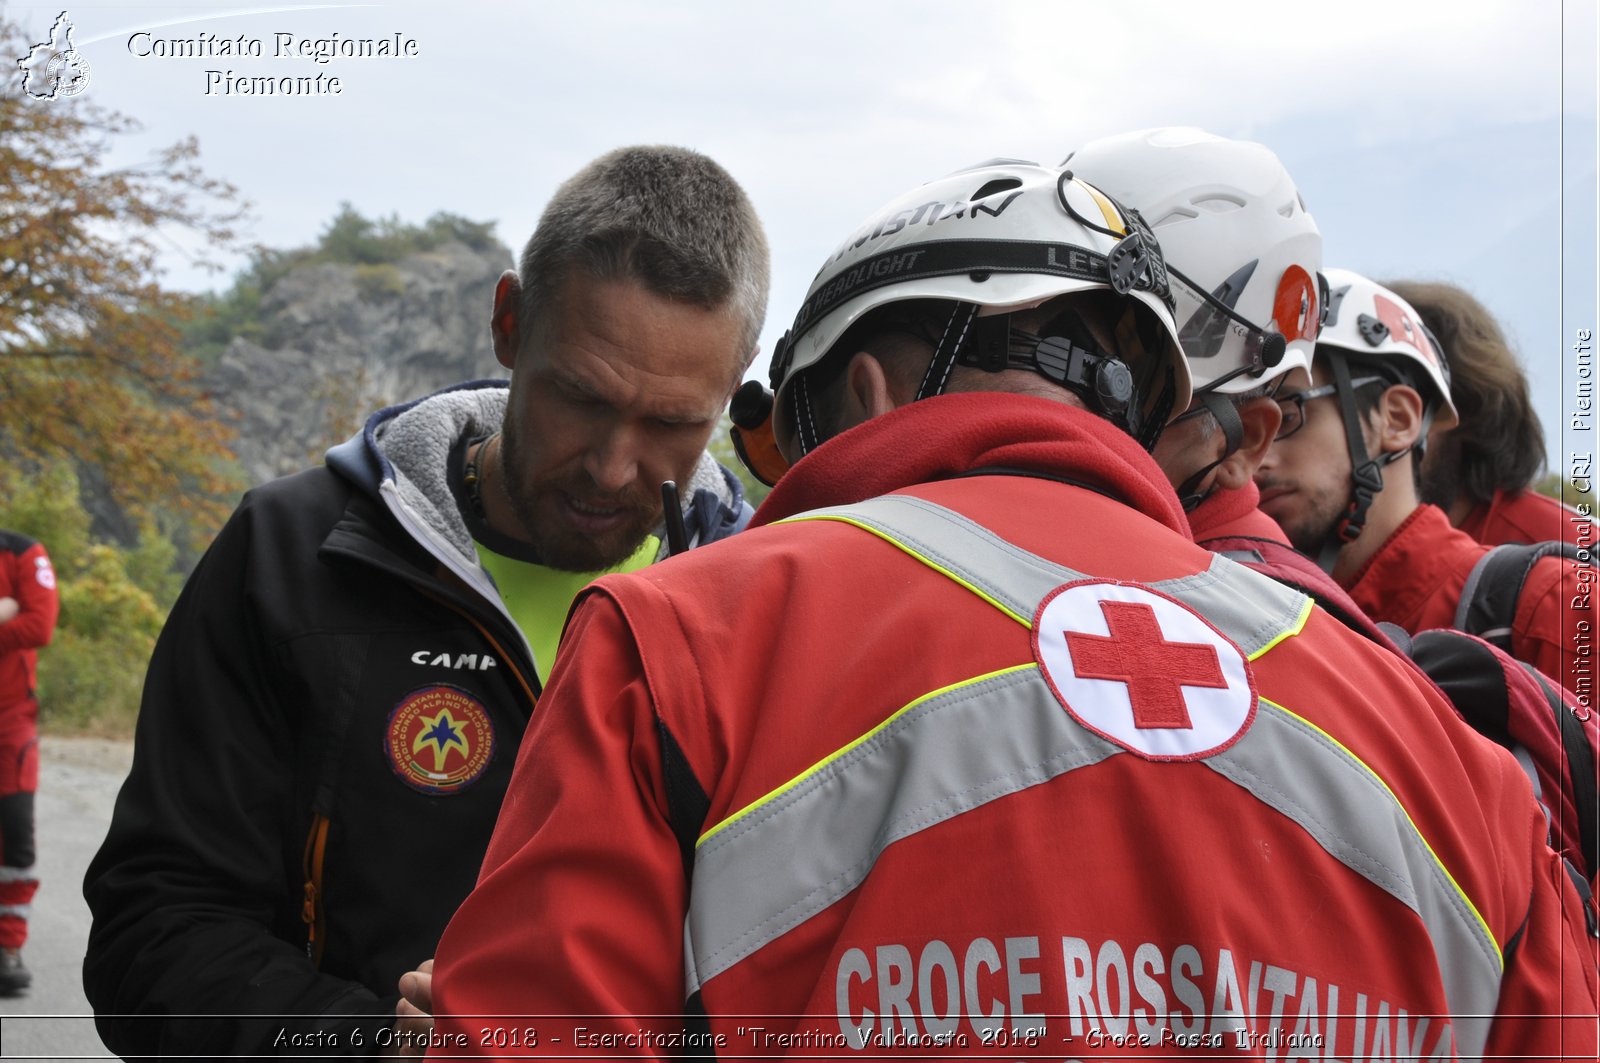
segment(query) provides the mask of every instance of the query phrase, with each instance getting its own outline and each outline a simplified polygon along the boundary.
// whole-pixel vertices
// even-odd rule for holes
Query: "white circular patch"
[[[1232,745],[1253,722],[1257,697],[1249,664],[1239,648],[1198,613],[1177,600],[1141,586],[1088,580],[1056,589],[1041,605],[1034,624],[1034,652],[1044,676],[1068,713],[1086,728],[1145,758],[1160,760],[1190,760],[1212,755]]]
[[[36,581],[42,586],[48,589],[53,589],[56,585],[56,578],[49,560],[44,557],[37,557],[36,562]]]

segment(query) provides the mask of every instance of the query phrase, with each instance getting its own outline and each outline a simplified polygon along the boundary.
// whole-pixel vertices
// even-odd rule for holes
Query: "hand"
[[[0,597],[0,623],[8,622],[18,614],[19,610],[19,606],[16,600],[10,597]]]
[[[392,1046],[384,1051],[384,1058],[415,1058],[423,1056],[433,1026],[431,986],[433,963],[431,958],[422,962],[416,970],[405,973],[398,982],[402,998],[396,1005],[395,1037]]]

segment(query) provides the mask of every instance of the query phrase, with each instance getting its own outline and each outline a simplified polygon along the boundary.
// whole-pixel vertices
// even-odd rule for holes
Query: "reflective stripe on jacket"
[[[690,946],[686,979],[691,993],[853,891],[867,878],[884,849],[902,838],[1127,750],[1086,728],[1063,710],[1037,663],[1029,662],[929,692],[862,736],[704,833],[697,846],[686,938]],[[1306,830],[1328,854],[1412,910],[1426,927],[1462,1055],[1480,1055],[1497,998],[1503,964],[1500,948],[1476,907],[1429,847],[1392,791],[1359,758],[1294,712],[1262,699],[1247,735],[1202,763]],[[908,496],[888,496],[790,519],[842,521],[879,536],[1019,623],[1018,653],[1022,653],[1042,602],[1057,588],[1092,578],[1020,550],[951,510]],[[1208,618],[1252,662],[1302,630],[1311,609],[1310,599],[1216,555],[1207,572],[1150,585]]]
[[[1592,1020],[1500,1017],[1592,1014],[1596,992],[1580,902],[1543,841],[1544,825],[1516,762],[1471,731],[1413,668],[1315,608],[1195,546],[1174,493],[1146,452],[1087,412],[1031,397],[970,393],[920,401],[848,431],[808,455],[781,480],[748,532],[631,575],[601,578],[575,603],[561,654],[529,731],[477,885],[441,939],[434,984],[439,1036],[478,1043],[484,1015],[542,1015],[519,1054],[660,1056],[689,1047],[683,1016],[699,1003],[705,1033],[724,1056],[988,1055],[1009,1058],[1163,1057],[1180,1045],[1253,1054],[1337,1059],[1465,1054],[1594,1057]],[[889,495],[933,524],[887,536],[814,513]],[[674,815],[678,790],[699,791],[705,815],[687,822]]]

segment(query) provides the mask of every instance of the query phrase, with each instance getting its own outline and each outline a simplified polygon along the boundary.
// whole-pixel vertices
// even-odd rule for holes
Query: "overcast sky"
[[[942,0],[595,0],[508,4],[463,1],[319,6],[75,3],[68,8],[91,79],[84,96],[143,121],[145,150],[196,134],[207,171],[234,182],[254,205],[253,239],[277,248],[310,243],[346,199],[364,213],[420,221],[440,209],[495,224],[501,240],[519,249],[554,187],[592,157],[620,144],[669,142],[713,155],[746,186],[765,222],[775,259],[765,352],[787,326],[820,262],[875,207],[914,185],[983,158],[1009,155],[1054,164],[1087,139],[1136,127],[1189,124],[1266,143],[1283,157],[1325,234],[1326,262],[1383,277],[1443,278],[1467,286],[1503,318],[1531,371],[1557,469],[1572,450],[1593,451],[1588,436],[1559,435],[1576,390],[1575,329],[1595,326],[1596,0],[1462,0],[1447,6],[1398,0],[1340,0],[1336,3],[995,0],[983,5]],[[415,41],[415,56],[387,59],[273,59],[280,33],[292,39],[385,38]],[[221,94],[229,70],[236,77],[337,76],[341,92],[288,98]],[[260,40],[263,56],[162,57],[153,42],[196,37]],[[7,14],[43,40],[62,5],[9,4]],[[175,252],[168,279],[187,289],[227,285],[196,272]]]

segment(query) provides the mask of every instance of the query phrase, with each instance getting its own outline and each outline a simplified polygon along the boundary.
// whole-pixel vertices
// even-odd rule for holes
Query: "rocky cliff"
[[[495,280],[514,263],[510,250],[497,243],[478,251],[457,240],[386,263],[371,265],[309,263],[292,269],[261,293],[262,342],[233,339],[207,380],[207,387],[239,433],[234,449],[251,486],[320,461],[324,450],[357,430],[370,412],[464,380],[506,376],[491,352],[489,319]]]

